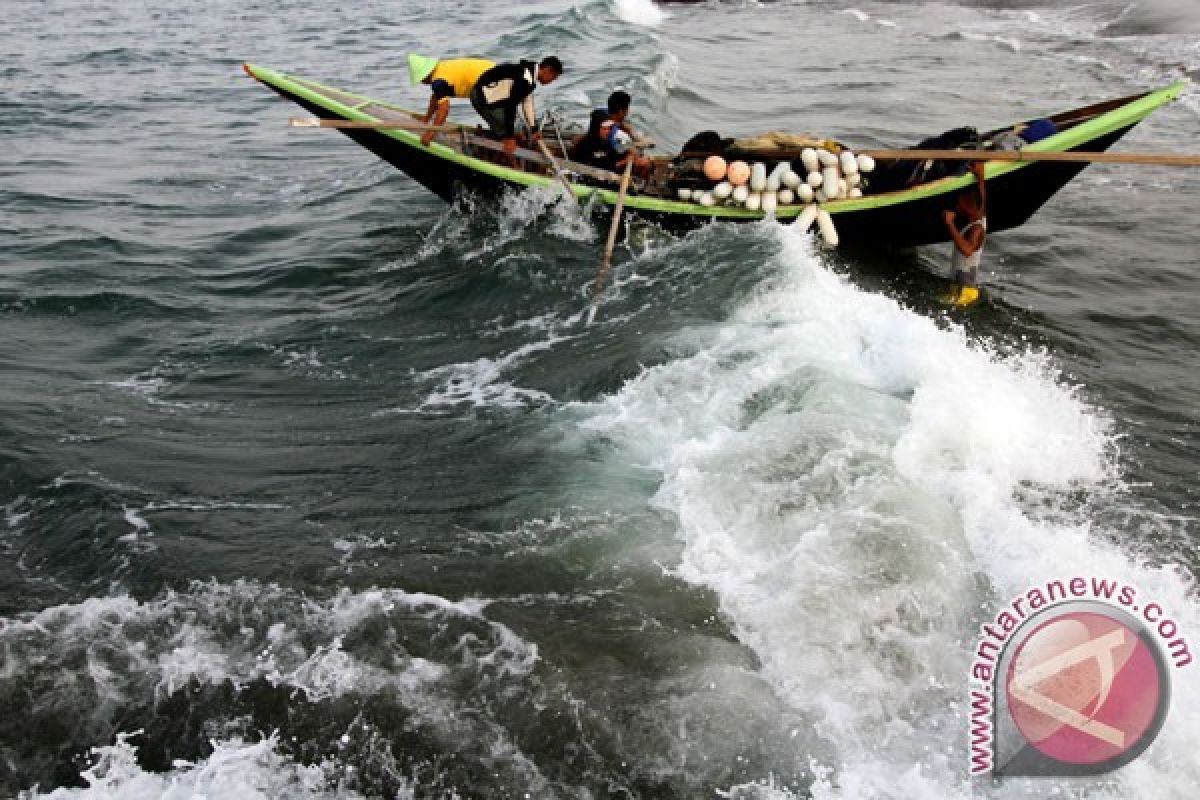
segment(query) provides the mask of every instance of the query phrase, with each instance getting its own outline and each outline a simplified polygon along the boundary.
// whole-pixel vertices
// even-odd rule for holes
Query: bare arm
[[[426,122],[434,126],[440,126],[444,124],[448,116],[450,104],[448,99],[443,98],[437,105],[436,110],[432,112],[432,119],[426,118]],[[432,142],[437,132],[432,130],[428,130],[423,133],[421,140],[422,144],[427,146]]]
[[[536,130],[536,111],[532,92],[522,101],[521,108],[528,128],[531,133]]]
[[[975,225],[970,227],[965,236],[961,233],[956,224],[956,216],[954,211],[948,210],[942,213],[945,224],[950,236],[958,250],[965,256],[970,256],[982,247],[985,237],[985,233],[982,225]]]
[[[987,205],[985,172],[986,166],[985,162],[977,161],[972,163],[971,169],[977,180],[978,189],[981,209],[983,209],[985,215]]]

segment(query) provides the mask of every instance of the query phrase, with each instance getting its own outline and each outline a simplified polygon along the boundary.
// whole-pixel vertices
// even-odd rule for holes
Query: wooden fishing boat
[[[368,127],[340,129],[342,133],[419,182],[448,203],[464,192],[495,195],[506,189],[549,186],[558,180],[543,154],[518,147],[516,169],[498,158],[499,143],[480,134],[474,126],[452,126],[427,147],[420,143],[420,130],[377,127],[380,123],[414,124],[415,111],[262,67],[245,64],[247,74],[324,120],[356,121]],[[975,180],[969,175],[942,178],[895,191],[867,194],[860,198],[827,201],[823,206],[834,218],[842,242],[859,245],[915,246],[949,241],[941,213],[954,207],[957,193]],[[1163,88],[1050,115],[1059,132],[1025,147],[1023,152],[1061,152],[1098,153],[1105,151],[1153,111],[1177,97],[1187,85],[1183,81]],[[988,162],[988,229],[992,233],[1018,227],[1086,166],[1087,162]],[[752,221],[763,219],[764,212],[729,206],[707,206],[677,199],[668,184],[652,182],[625,197],[625,212],[676,232],[694,229],[713,220]],[[616,204],[619,175],[563,160],[570,190],[582,200],[592,196],[606,207]],[[799,205],[780,207],[773,213],[783,223],[794,219],[802,212]],[[564,156],[562,145],[549,135],[546,141],[556,159]],[[985,140],[1012,128],[1008,126],[981,135]],[[670,156],[655,158],[659,167],[670,165]]]

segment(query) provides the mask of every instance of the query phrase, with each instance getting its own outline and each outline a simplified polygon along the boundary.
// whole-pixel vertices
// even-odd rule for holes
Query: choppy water
[[[1196,511],[1198,175],[1163,169],[1088,169],[1022,229],[989,241],[987,303],[949,318],[934,301],[945,253],[829,257],[785,227],[716,225],[680,239],[634,229],[594,326],[581,324],[604,227],[536,192],[456,212],[336,134],[285,129],[292,108],[241,74],[244,59],[419,106],[402,67],[405,52],[561,55],[569,71],[541,101],[578,117],[618,85],[635,92],[635,118],[669,148],[699,129],[805,128],[868,144],[903,144],[964,122],[989,127],[1151,87],[1200,71],[1199,19],[1191,4],[711,3],[662,9],[638,0],[532,3],[505,11],[490,3],[89,3],[8,3],[0,46],[0,321],[0,508],[0,794],[107,797],[715,797],[924,798],[1046,796],[1188,798],[1200,793],[1200,672],[1180,670],[1166,729],[1145,757],[1106,779],[978,784],[966,780],[966,680],[974,628],[1011,595],[1042,579],[1094,572],[1137,583],[1200,640]],[[1136,129],[1123,148],[1193,150],[1200,109],[1195,90]]]

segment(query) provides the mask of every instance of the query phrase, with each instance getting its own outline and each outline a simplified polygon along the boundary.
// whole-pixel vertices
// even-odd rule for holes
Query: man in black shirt
[[[474,108],[487,123],[492,132],[503,139],[505,152],[511,156],[516,150],[515,128],[517,109],[520,108],[534,139],[540,138],[532,94],[538,83],[549,84],[563,73],[563,65],[556,56],[548,56],[536,65],[531,61],[499,64],[483,73],[470,94],[470,100]]]

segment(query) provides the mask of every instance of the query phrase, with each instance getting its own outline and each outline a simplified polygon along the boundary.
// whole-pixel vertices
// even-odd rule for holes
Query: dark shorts
[[[489,107],[484,98],[480,87],[476,86],[472,91],[469,97],[472,106],[495,135],[502,137],[511,136],[514,129],[515,109],[507,106]]]
[[[433,96],[439,100],[451,98],[455,96],[454,89],[450,83],[443,79],[436,79],[431,85]]]

